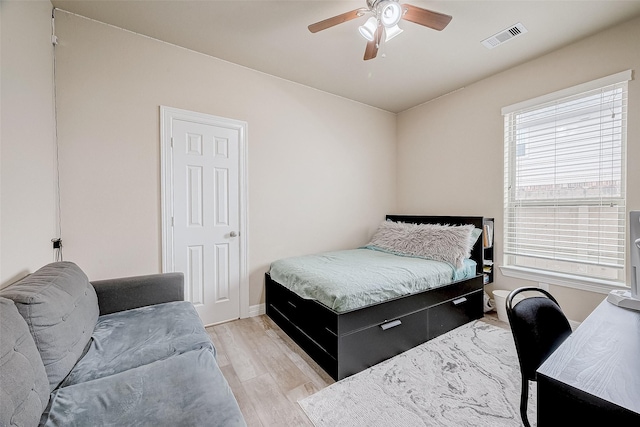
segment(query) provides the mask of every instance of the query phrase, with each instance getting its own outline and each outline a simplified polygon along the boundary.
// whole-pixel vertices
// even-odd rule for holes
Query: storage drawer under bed
[[[361,371],[429,340],[477,318],[482,317],[482,290],[478,290],[443,302],[434,306],[379,323],[358,331],[340,336],[338,343],[338,373],[340,379]]]
[[[369,327],[365,329],[339,337],[338,350],[338,358],[339,362],[338,371],[339,378],[343,378],[361,371],[422,343],[428,339],[428,308]]]
[[[392,320],[420,310],[453,301],[461,296],[483,289],[482,275],[473,278],[459,281],[413,294],[395,298],[355,310],[340,313],[338,327],[338,335],[349,334],[371,326],[380,324],[387,320]],[[481,310],[482,302],[477,307]]]
[[[267,302],[267,309],[276,310],[286,319],[306,334],[329,354],[335,357],[337,353],[337,323],[335,315],[329,310],[316,301],[302,298],[293,292],[279,285],[269,287]]]
[[[434,338],[471,321],[483,317],[483,289],[478,290],[444,302],[430,308],[428,313],[429,335],[428,339]]]

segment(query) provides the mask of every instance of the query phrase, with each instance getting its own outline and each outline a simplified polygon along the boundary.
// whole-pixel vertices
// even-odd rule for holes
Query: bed
[[[449,268],[453,270],[449,279],[416,279],[406,286],[388,285],[395,273],[376,280],[366,274],[380,275],[380,271],[361,263],[361,258],[383,267],[388,262],[398,264],[398,272],[407,271],[413,278],[414,264],[426,267],[431,261],[370,246],[347,251],[338,251],[320,255],[311,266],[307,264],[293,273],[289,273],[288,259],[275,262],[265,276],[266,314],[335,380],[343,379],[475,319],[483,316],[482,238],[476,234],[463,262],[452,262]],[[386,219],[397,224],[443,224],[483,230],[483,217],[387,215]],[[360,296],[341,295],[341,278],[351,283],[363,283],[355,287]],[[337,273],[332,269],[336,262],[358,266],[354,269],[365,274]],[[311,278],[325,284],[322,292],[309,285]],[[368,282],[381,281],[382,290],[368,288]],[[437,274],[443,277],[446,266],[436,265]]]

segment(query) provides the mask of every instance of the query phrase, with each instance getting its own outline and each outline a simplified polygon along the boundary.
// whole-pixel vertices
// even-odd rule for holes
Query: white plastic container
[[[494,299],[499,320],[508,323],[508,318],[506,310],[506,299],[511,291],[509,290],[494,290],[493,293]],[[516,303],[520,301],[526,297],[520,293],[515,297],[514,302]]]

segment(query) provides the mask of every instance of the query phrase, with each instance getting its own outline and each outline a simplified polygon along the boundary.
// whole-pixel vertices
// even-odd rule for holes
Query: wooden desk
[[[605,300],[594,311],[550,357],[538,369],[537,407],[538,427],[560,425],[560,419],[570,420],[570,425],[592,425],[601,421],[610,426],[640,426],[640,313],[615,306]]]

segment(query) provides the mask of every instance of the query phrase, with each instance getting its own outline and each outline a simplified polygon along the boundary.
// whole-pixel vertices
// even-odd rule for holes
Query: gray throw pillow
[[[0,297],[0,324],[2,329],[0,333],[0,426],[18,425],[23,426],[37,426],[49,400],[49,382],[42,361],[28,327],[25,321],[12,301]]]
[[[13,300],[18,310],[26,322],[33,337],[45,367],[51,391],[67,376],[82,354],[90,339],[98,318],[99,310],[95,291],[84,272],[73,262],[56,262],[45,266],[30,275],[0,291],[0,296]]]
[[[454,226],[437,224],[416,224],[388,221],[384,221],[380,225],[368,246],[373,247],[397,254],[405,255],[446,262],[458,268],[463,267],[463,260],[470,257],[470,253],[475,241],[472,236],[475,227],[471,225]]]

